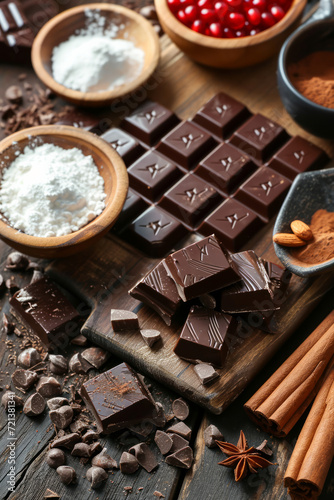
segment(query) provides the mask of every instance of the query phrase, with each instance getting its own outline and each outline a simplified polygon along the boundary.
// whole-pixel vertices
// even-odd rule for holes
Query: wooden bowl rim
[[[261,44],[274,37],[280,34],[298,19],[305,7],[307,0],[294,0],[290,8],[284,17],[277,23],[273,26],[253,36],[249,36],[231,39],[210,37],[196,32],[187,27],[176,18],[170,10],[167,4],[167,0],[154,0],[156,9],[158,16],[162,23],[166,25],[174,34],[190,43],[196,44],[208,48],[216,50],[225,49],[234,49],[245,48]]]
[[[151,23],[138,13],[120,5],[101,3],[87,4],[81,5],[68,9],[49,20],[40,30],[34,40],[31,53],[31,59],[33,67],[37,75],[43,83],[57,94],[74,102],[89,102],[97,105],[110,103],[115,99],[131,93],[137,88],[147,81],[157,67],[160,56],[160,45],[159,38]],[[58,25],[66,19],[76,15],[82,13],[87,9],[113,12],[121,14],[135,22],[144,30],[153,50],[152,54],[146,68],[141,73],[137,78],[130,82],[119,86],[112,90],[101,91],[97,92],[83,92],[76,90],[70,89],[55,81],[51,74],[44,67],[41,56],[41,49],[47,38]]]
[[[0,218],[0,234],[8,240],[31,249],[52,249],[69,247],[80,244],[101,233],[106,232],[106,228],[111,226],[121,211],[126,198],[128,187],[128,176],[126,167],[122,159],[108,143],[99,137],[87,131],[70,126],[62,125],[48,125],[33,127],[21,130],[0,141],[0,156],[15,142],[19,143],[29,137],[48,136],[78,138],[87,144],[87,146],[92,145],[110,159],[110,165],[104,164],[104,168],[113,168],[115,173],[116,183],[116,190],[112,200],[108,204],[102,212],[93,220],[78,230],[63,236],[53,237],[37,237],[21,232],[10,226]],[[89,228],[95,227],[100,228],[95,232],[90,232],[86,229]]]

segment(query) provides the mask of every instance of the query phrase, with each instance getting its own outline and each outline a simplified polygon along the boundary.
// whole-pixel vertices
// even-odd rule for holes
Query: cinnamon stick
[[[334,455],[334,356],[326,371],[323,382],[310,411],[298,439],[289,462],[284,479],[284,485],[288,488],[288,492],[292,499],[310,499],[317,498],[321,492]]]
[[[320,385],[324,371],[334,353],[334,310],[327,317],[253,396],[244,406],[247,413],[258,425],[266,431],[278,437],[285,437],[292,428],[315,397]]]

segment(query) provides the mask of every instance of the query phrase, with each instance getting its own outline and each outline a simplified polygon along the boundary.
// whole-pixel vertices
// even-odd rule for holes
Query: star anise
[[[239,481],[248,475],[248,473],[257,473],[257,469],[263,469],[273,464],[262,457],[256,448],[252,447],[249,447],[243,431],[241,430],[239,439],[237,445],[230,443],[219,441],[216,442],[220,449],[228,458],[220,462],[219,465],[232,468],[234,469],[235,481]]]

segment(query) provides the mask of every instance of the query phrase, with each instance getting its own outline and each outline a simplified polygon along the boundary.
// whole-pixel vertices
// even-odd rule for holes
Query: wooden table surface
[[[125,497],[124,486],[133,486],[129,498],[154,499],[153,492],[158,489],[169,500],[233,499],[238,500],[256,499],[265,500],[282,500],[288,498],[282,482],[285,470],[295,442],[301,427],[301,420],[286,439],[280,440],[270,437],[258,429],[246,416],[242,408],[243,403],[253,394],[333,308],[333,292],[329,292],[295,333],[234,403],[220,415],[213,415],[192,404],[189,424],[193,430],[192,442],[195,458],[192,469],[186,472],[166,465],[163,461],[152,475],[143,470],[131,476],[124,476],[118,471],[111,475],[107,485],[96,491],[90,490],[88,481],[81,478],[87,468],[71,457],[66,463],[74,466],[80,479],[76,486],[66,487],[61,484],[56,473],[44,463],[44,456],[50,440],[55,436],[48,416],[31,420],[21,413],[16,416],[16,492],[8,492],[7,477],[8,439],[6,413],[0,410],[0,499],[41,500],[47,487],[58,492],[62,499],[72,499],[74,494],[83,500],[108,499],[118,500]],[[188,118],[199,106],[220,89],[247,103],[252,112],[261,112],[285,126],[290,134],[299,134],[322,146],[333,158],[334,144],[308,135],[295,124],[282,107],[276,87],[276,58],[250,69],[232,71],[214,70],[196,65],[181,53],[164,35],[161,40],[162,56],[160,65],[150,86],[137,91],[125,101],[121,101],[101,112],[109,123],[116,123],[122,116],[125,110],[132,109],[148,96],[175,110],[182,118]],[[217,465],[224,456],[217,450],[208,450],[203,443],[203,430],[210,423],[217,425],[227,441],[236,443],[240,430],[243,429],[250,444],[256,446],[267,438],[273,450],[273,466],[247,478],[240,483],[234,483],[232,471]],[[10,354],[5,344],[6,338],[2,332],[0,347],[0,385],[4,387],[10,383],[10,376],[15,368],[8,358]],[[0,91],[2,95],[7,86],[13,83],[22,69],[12,66],[0,65]],[[125,440],[108,437],[104,441],[111,455],[118,459],[121,453],[131,445],[128,436]],[[168,410],[175,394],[152,381],[152,391],[156,399],[161,401]],[[328,500],[334,496],[334,471],[332,466],[320,500]],[[3,270],[6,257],[11,249],[0,241],[1,271],[6,278],[13,274]],[[15,278],[19,285],[26,283],[30,277],[15,273]],[[8,295],[1,298],[1,308],[3,312],[8,312]],[[17,345],[20,339],[12,336],[13,343]],[[114,357],[109,365],[118,364]]]

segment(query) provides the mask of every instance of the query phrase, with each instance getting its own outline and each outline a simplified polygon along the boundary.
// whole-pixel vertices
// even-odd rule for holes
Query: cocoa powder
[[[323,208],[314,213],[311,220],[310,227],[313,233],[313,238],[306,247],[296,249],[291,252],[292,256],[302,262],[306,266],[311,266],[320,263],[322,263],[334,258],[334,212],[329,212]]]

